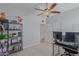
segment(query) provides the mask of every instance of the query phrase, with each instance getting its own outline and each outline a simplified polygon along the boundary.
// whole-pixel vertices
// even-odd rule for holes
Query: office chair
[[[64,54],[61,54],[61,56],[75,56],[73,55],[78,54],[78,47],[77,47],[70,45],[66,46],[68,47],[63,47],[64,51],[65,50]]]

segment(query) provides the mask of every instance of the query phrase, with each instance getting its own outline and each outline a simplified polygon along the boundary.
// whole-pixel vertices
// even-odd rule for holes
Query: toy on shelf
[[[16,33],[12,33],[12,35],[16,35]]]
[[[2,21],[6,20],[6,16],[5,12],[1,11],[0,12],[0,21]]]
[[[14,37],[18,34],[14,32],[13,34],[12,32],[12,37]]]
[[[0,28],[0,32],[3,32],[3,29],[1,25]]]
[[[0,34],[0,40],[6,40],[7,39],[7,35],[5,34]]]
[[[2,25],[0,25],[0,32],[5,32],[4,26]]]
[[[3,56],[5,55],[7,48],[5,51],[5,49],[7,46],[7,41],[8,37],[5,30],[5,26],[4,23],[7,22],[6,16],[4,12],[0,12],[0,55]]]
[[[6,41],[2,42],[0,40],[0,54],[1,56],[5,56],[6,55],[6,51],[5,48],[7,42]]]
[[[0,27],[0,32],[1,32],[0,36],[0,40],[4,40],[7,39],[7,35],[2,33],[6,32],[5,31],[4,26],[2,24]]]
[[[18,35],[19,37],[23,35],[22,34],[21,32],[18,32]]]
[[[20,22],[22,22],[23,18],[22,16],[17,16],[17,20]]]
[[[10,34],[12,35],[11,39],[11,44],[18,41],[16,39],[17,35],[16,37],[17,33],[14,32]]]
[[[10,22],[15,24],[16,23],[18,22],[15,20],[11,20]]]
[[[2,43],[0,41],[0,50],[1,54],[0,55],[4,55],[3,52],[4,54],[3,50],[4,48]]]

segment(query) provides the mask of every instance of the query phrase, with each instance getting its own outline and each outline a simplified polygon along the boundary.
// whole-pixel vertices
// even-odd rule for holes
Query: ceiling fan
[[[59,14],[60,12],[61,11],[56,11],[52,10],[57,6],[57,3],[54,3],[48,7],[48,4],[46,2],[46,8],[45,9],[41,9],[35,8],[35,9],[43,12],[40,14],[38,14],[38,16],[43,15],[41,16],[46,16],[47,18],[46,17],[46,21],[48,17],[52,14]],[[41,21],[44,22],[44,20]]]

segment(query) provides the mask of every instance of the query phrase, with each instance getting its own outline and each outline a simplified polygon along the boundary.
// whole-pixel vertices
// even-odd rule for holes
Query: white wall
[[[49,17],[49,22],[47,23],[51,25],[56,28],[53,29],[64,31],[79,31],[78,24],[79,26],[79,15],[78,11],[79,13],[79,8],[75,8],[75,9],[62,13],[53,17],[53,15],[50,19]],[[58,24],[60,25],[57,25]],[[53,26],[54,25],[56,26]]]
[[[74,8],[76,9],[70,10],[68,11],[55,16],[50,17],[47,22],[48,25],[51,25],[52,31],[50,32],[55,31],[62,31],[63,33],[66,32],[79,32],[79,8]],[[51,37],[53,34],[52,35],[48,34],[50,35],[49,39],[51,39]],[[46,38],[48,37],[46,36],[45,36]],[[47,32],[48,33],[51,31]],[[49,28],[49,27],[48,26],[48,28]],[[46,30],[45,29],[45,31],[46,31]],[[45,32],[45,34],[46,34],[46,33]],[[52,37],[52,39],[53,39],[53,38]]]
[[[16,15],[17,16],[17,15],[22,15],[24,17],[24,21],[23,21],[23,45],[24,47],[32,46],[36,44],[39,44],[40,41],[40,18],[38,18],[36,15],[35,12],[33,12],[33,10],[27,8],[30,8],[31,6],[29,6],[30,4],[27,4],[27,5],[25,4],[26,6],[22,6],[20,5],[20,6],[17,3],[18,7],[20,7],[21,6],[22,8],[17,8],[15,4],[13,7],[10,4],[0,4],[0,9],[1,9],[7,13],[8,17],[9,20],[14,20]],[[26,9],[24,11],[21,11],[22,10],[22,8]],[[16,8],[14,8],[15,6]],[[28,5],[28,6],[27,6]],[[21,9],[21,10],[20,10]],[[27,9],[28,9],[28,10]]]
[[[23,36],[24,42],[24,46],[27,46],[25,47],[32,45],[39,44],[40,42],[40,26],[39,22],[40,24],[38,17],[37,17],[32,14],[28,14],[30,15],[27,15],[23,23],[25,23],[22,25],[24,25],[23,27],[24,31],[23,29],[24,36],[23,34],[24,38]],[[28,20],[28,21],[27,22],[27,20]]]

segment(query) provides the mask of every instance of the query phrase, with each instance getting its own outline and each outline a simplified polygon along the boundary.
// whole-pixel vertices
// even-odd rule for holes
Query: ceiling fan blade
[[[53,3],[52,5],[48,7],[48,10],[50,10],[54,8],[57,4],[58,3]]]
[[[38,16],[43,15],[41,14],[43,13],[36,15]]]
[[[51,11],[51,13],[60,13],[60,11]]]
[[[35,9],[35,10],[44,11],[44,10],[36,8]]]

